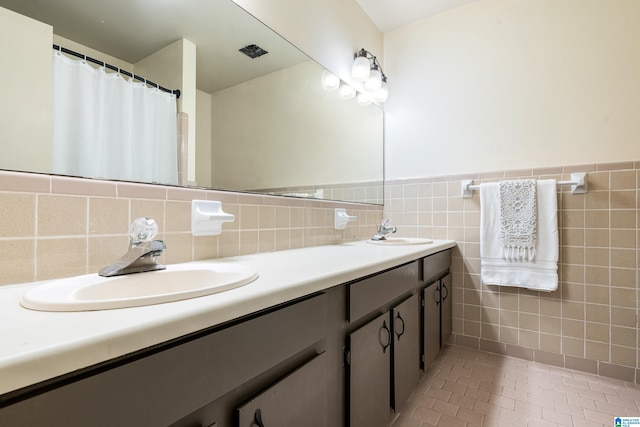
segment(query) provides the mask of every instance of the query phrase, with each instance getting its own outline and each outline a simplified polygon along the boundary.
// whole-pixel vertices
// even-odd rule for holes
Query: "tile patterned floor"
[[[423,377],[412,396],[401,409],[391,427],[412,427],[443,426],[450,427],[495,426],[542,427],[561,426],[582,427],[601,426],[614,427],[614,417],[640,417],[640,386],[617,380],[551,366],[455,346],[447,346],[436,361]]]

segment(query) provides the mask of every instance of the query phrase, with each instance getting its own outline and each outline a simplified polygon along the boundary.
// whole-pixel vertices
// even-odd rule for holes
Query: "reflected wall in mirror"
[[[51,50],[54,43],[145,77],[167,88],[182,90],[177,109],[188,117],[179,133],[188,147],[185,184],[218,189],[256,192],[368,203],[382,204],[383,160],[383,111],[378,105],[358,106],[355,99],[341,100],[336,92],[323,92],[320,83],[323,68],[230,0],[195,0],[149,4],[148,0],[77,1],[73,0],[0,0],[0,34],[7,45],[3,52],[13,58],[11,65],[0,72],[0,88],[6,96],[0,101],[0,122],[8,138],[0,148],[0,169],[51,173]],[[253,60],[239,52],[240,47],[255,43],[269,52]]]

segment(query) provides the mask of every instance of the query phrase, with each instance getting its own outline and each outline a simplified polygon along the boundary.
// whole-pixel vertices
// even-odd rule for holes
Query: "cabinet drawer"
[[[413,262],[348,285],[348,306],[347,321],[352,322],[376,310],[415,288],[419,285],[418,262]]]
[[[327,361],[326,353],[322,353],[264,391],[237,409],[238,427],[254,427],[258,425],[288,427],[327,427]]]
[[[448,249],[423,258],[422,263],[422,270],[421,279],[424,283],[431,279],[435,278],[450,268],[451,264],[451,250]]]

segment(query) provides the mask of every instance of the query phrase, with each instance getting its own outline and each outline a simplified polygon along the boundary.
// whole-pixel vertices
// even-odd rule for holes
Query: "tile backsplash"
[[[159,261],[168,264],[338,243],[369,238],[375,231],[382,218],[383,206],[197,189],[85,179],[16,172],[0,171],[0,285],[65,277],[95,272],[119,258],[127,251],[129,223],[135,218],[145,216],[154,218],[160,227],[159,238],[166,242],[167,250]],[[191,199],[220,200],[224,211],[236,215],[236,222],[224,224],[222,234],[217,236],[195,237],[190,234]],[[333,224],[335,207],[345,208],[349,214],[357,216],[358,220],[349,224],[346,230],[335,230]]]
[[[456,343],[482,349],[622,379],[640,381],[640,362],[638,322],[640,288],[638,283],[639,245],[640,161],[605,164],[594,164],[527,170],[513,170],[387,182],[385,190],[385,213],[406,237],[429,237],[455,240],[458,247],[454,250],[453,267],[454,337]],[[588,172],[589,194],[572,195],[570,186],[558,186],[560,246],[559,273],[560,282],[558,291],[547,293],[535,292],[521,288],[483,286],[480,281],[480,199],[477,190],[469,200],[461,198],[461,179],[473,179],[474,184],[513,178],[552,178],[569,181],[571,172]]]

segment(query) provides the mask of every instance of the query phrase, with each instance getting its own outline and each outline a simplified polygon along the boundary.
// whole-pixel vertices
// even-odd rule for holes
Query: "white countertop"
[[[365,241],[219,259],[214,262],[240,262],[256,266],[260,277],[248,285],[221,293],[187,300],[134,308],[81,312],[42,312],[25,309],[19,305],[22,294],[33,287],[43,283],[0,286],[0,395],[23,387],[86,367],[200,330],[288,301],[411,261],[455,246],[455,241],[437,240],[430,244],[386,247],[368,244]]]

